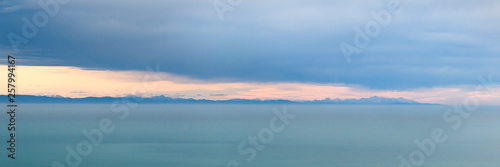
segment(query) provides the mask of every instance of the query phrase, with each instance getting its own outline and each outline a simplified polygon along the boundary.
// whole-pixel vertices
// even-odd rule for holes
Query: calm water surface
[[[67,166],[66,159],[68,152],[67,147],[75,149],[80,141],[90,141],[81,131],[99,129],[99,120],[110,119],[115,130],[108,134],[104,133],[101,144],[81,148],[90,153],[86,156],[81,156],[81,163],[77,166],[88,167],[144,167],[225,167],[229,161],[238,162],[239,166],[272,167],[278,166],[299,167],[397,167],[401,162],[398,157],[408,159],[411,152],[420,149],[413,141],[429,139],[434,129],[441,128],[448,139],[444,143],[436,143],[431,156],[424,155],[424,160],[414,159],[425,162],[420,166],[437,167],[500,167],[500,107],[480,107],[467,118],[461,119],[462,123],[456,131],[450,127],[458,122],[444,120],[443,115],[450,106],[428,106],[406,105],[393,106],[377,105],[197,105],[166,105],[140,104],[123,120],[119,119],[122,113],[113,113],[109,104],[21,104],[17,116],[17,160],[7,159],[7,142],[1,142],[2,154],[0,158],[1,167],[50,166],[55,161]],[[289,114],[297,115],[285,125],[272,110],[282,111],[284,106]],[[2,139],[8,140],[7,123],[7,114],[3,113],[0,118],[2,125],[0,132]],[[260,148],[250,144],[249,138],[256,137]],[[270,122],[281,128],[277,131],[270,131]],[[259,140],[259,132],[265,143]]]

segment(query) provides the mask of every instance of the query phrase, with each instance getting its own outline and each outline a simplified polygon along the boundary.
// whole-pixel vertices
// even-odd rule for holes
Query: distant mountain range
[[[387,98],[374,96],[369,98],[351,99],[333,99],[327,98],[323,100],[302,101],[280,100],[271,100],[249,99],[212,100],[198,99],[173,98],[162,96],[158,96],[147,98],[134,96],[120,97],[97,97],[75,98],[69,98],[58,96],[44,96],[22,95],[16,95],[16,103],[112,103],[118,100],[126,100],[137,103],[160,104],[351,104],[374,105],[380,104],[383,105],[434,105],[436,104],[423,103],[419,103],[415,101],[403,98]],[[6,103],[8,99],[6,95],[0,95],[0,99],[6,99],[1,103]]]

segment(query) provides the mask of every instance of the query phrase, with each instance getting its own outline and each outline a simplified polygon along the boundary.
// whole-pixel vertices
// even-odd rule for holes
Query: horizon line
[[[134,95],[129,95],[120,97],[104,96],[97,97],[93,96],[83,97],[65,97],[58,95],[16,95],[20,97],[42,98],[46,99],[30,99],[27,101],[36,102],[32,100],[41,100],[40,103],[46,103],[49,101],[44,101],[48,98],[52,100],[57,100],[54,102],[76,102],[79,100],[90,100],[107,99],[105,100],[113,99],[122,99],[126,98],[131,99],[141,99],[141,101],[148,100],[147,102],[152,103],[166,103],[171,102],[176,103],[183,102],[204,103],[202,102],[227,103],[238,103],[236,102],[247,103],[257,102],[264,103],[277,103],[304,104],[406,104],[429,105],[443,105],[438,103],[422,103],[409,99],[402,97],[395,98],[391,98],[376,96],[359,98],[359,99],[354,98],[346,99],[335,98],[331,98],[308,100],[275,99],[261,99],[257,98],[253,99],[237,98],[223,100],[197,99],[193,98],[171,97],[166,96],[162,95],[147,97],[142,97]],[[88,103],[91,101],[79,101],[84,103]],[[9,97],[7,95],[0,95],[1,96]],[[103,101],[100,103],[107,102]],[[99,103],[98,101],[93,101]],[[369,101],[374,100],[376,101]]]

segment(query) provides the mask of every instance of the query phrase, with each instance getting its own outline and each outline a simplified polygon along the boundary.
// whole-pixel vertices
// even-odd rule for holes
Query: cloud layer
[[[318,0],[302,1],[294,0],[254,1],[244,0],[230,12],[225,12],[225,21],[220,21],[212,5],[213,0],[150,0],[146,1],[116,0],[100,1],[96,0],[78,1],[74,0],[60,7],[59,13],[48,21],[47,26],[40,28],[37,35],[20,48],[20,57],[28,59],[23,62],[27,65],[74,66],[89,69],[112,70],[143,70],[147,66],[161,65],[164,72],[214,82],[277,82],[358,85],[379,91],[426,89],[476,84],[478,76],[492,74],[499,79],[500,63],[500,2],[493,0],[469,1],[433,1],[429,0],[411,1],[401,1],[402,13],[393,16],[390,24],[382,30],[361,53],[352,56],[352,61],[348,64],[338,45],[342,42],[354,44],[355,26],[363,29],[367,23],[374,20],[371,12],[387,9],[388,0],[363,1]],[[15,3],[0,1],[2,26],[0,32],[5,32],[0,41],[3,49],[11,45],[6,35],[9,31],[21,35],[22,17],[30,18],[36,12],[41,10],[36,1],[26,1]]]

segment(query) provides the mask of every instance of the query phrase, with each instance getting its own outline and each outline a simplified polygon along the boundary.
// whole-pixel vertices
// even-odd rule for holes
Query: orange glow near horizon
[[[402,97],[424,103],[430,103],[451,104],[460,103],[466,98],[474,95],[474,89],[465,89],[465,87],[453,88],[426,88],[402,91],[373,90],[354,85],[336,84],[298,83],[244,83],[240,82],[214,83],[166,73],[154,73],[145,71],[110,71],[88,70],[76,67],[56,66],[16,66],[16,94],[59,96],[77,98],[93,96],[98,97],[108,96],[115,97],[120,97],[128,95],[137,95],[146,97],[162,95],[172,97],[202,99],[221,100],[237,98],[252,99],[272,99],[309,100],[331,98],[347,99],[354,98],[363,98],[375,96],[393,98]],[[485,103],[491,104],[498,103],[500,97],[498,92],[493,94],[481,93],[480,98],[485,99]],[[1,77],[1,83],[7,83],[7,77]],[[7,65],[0,65],[3,69],[7,69]],[[6,70],[4,76],[8,75]]]

